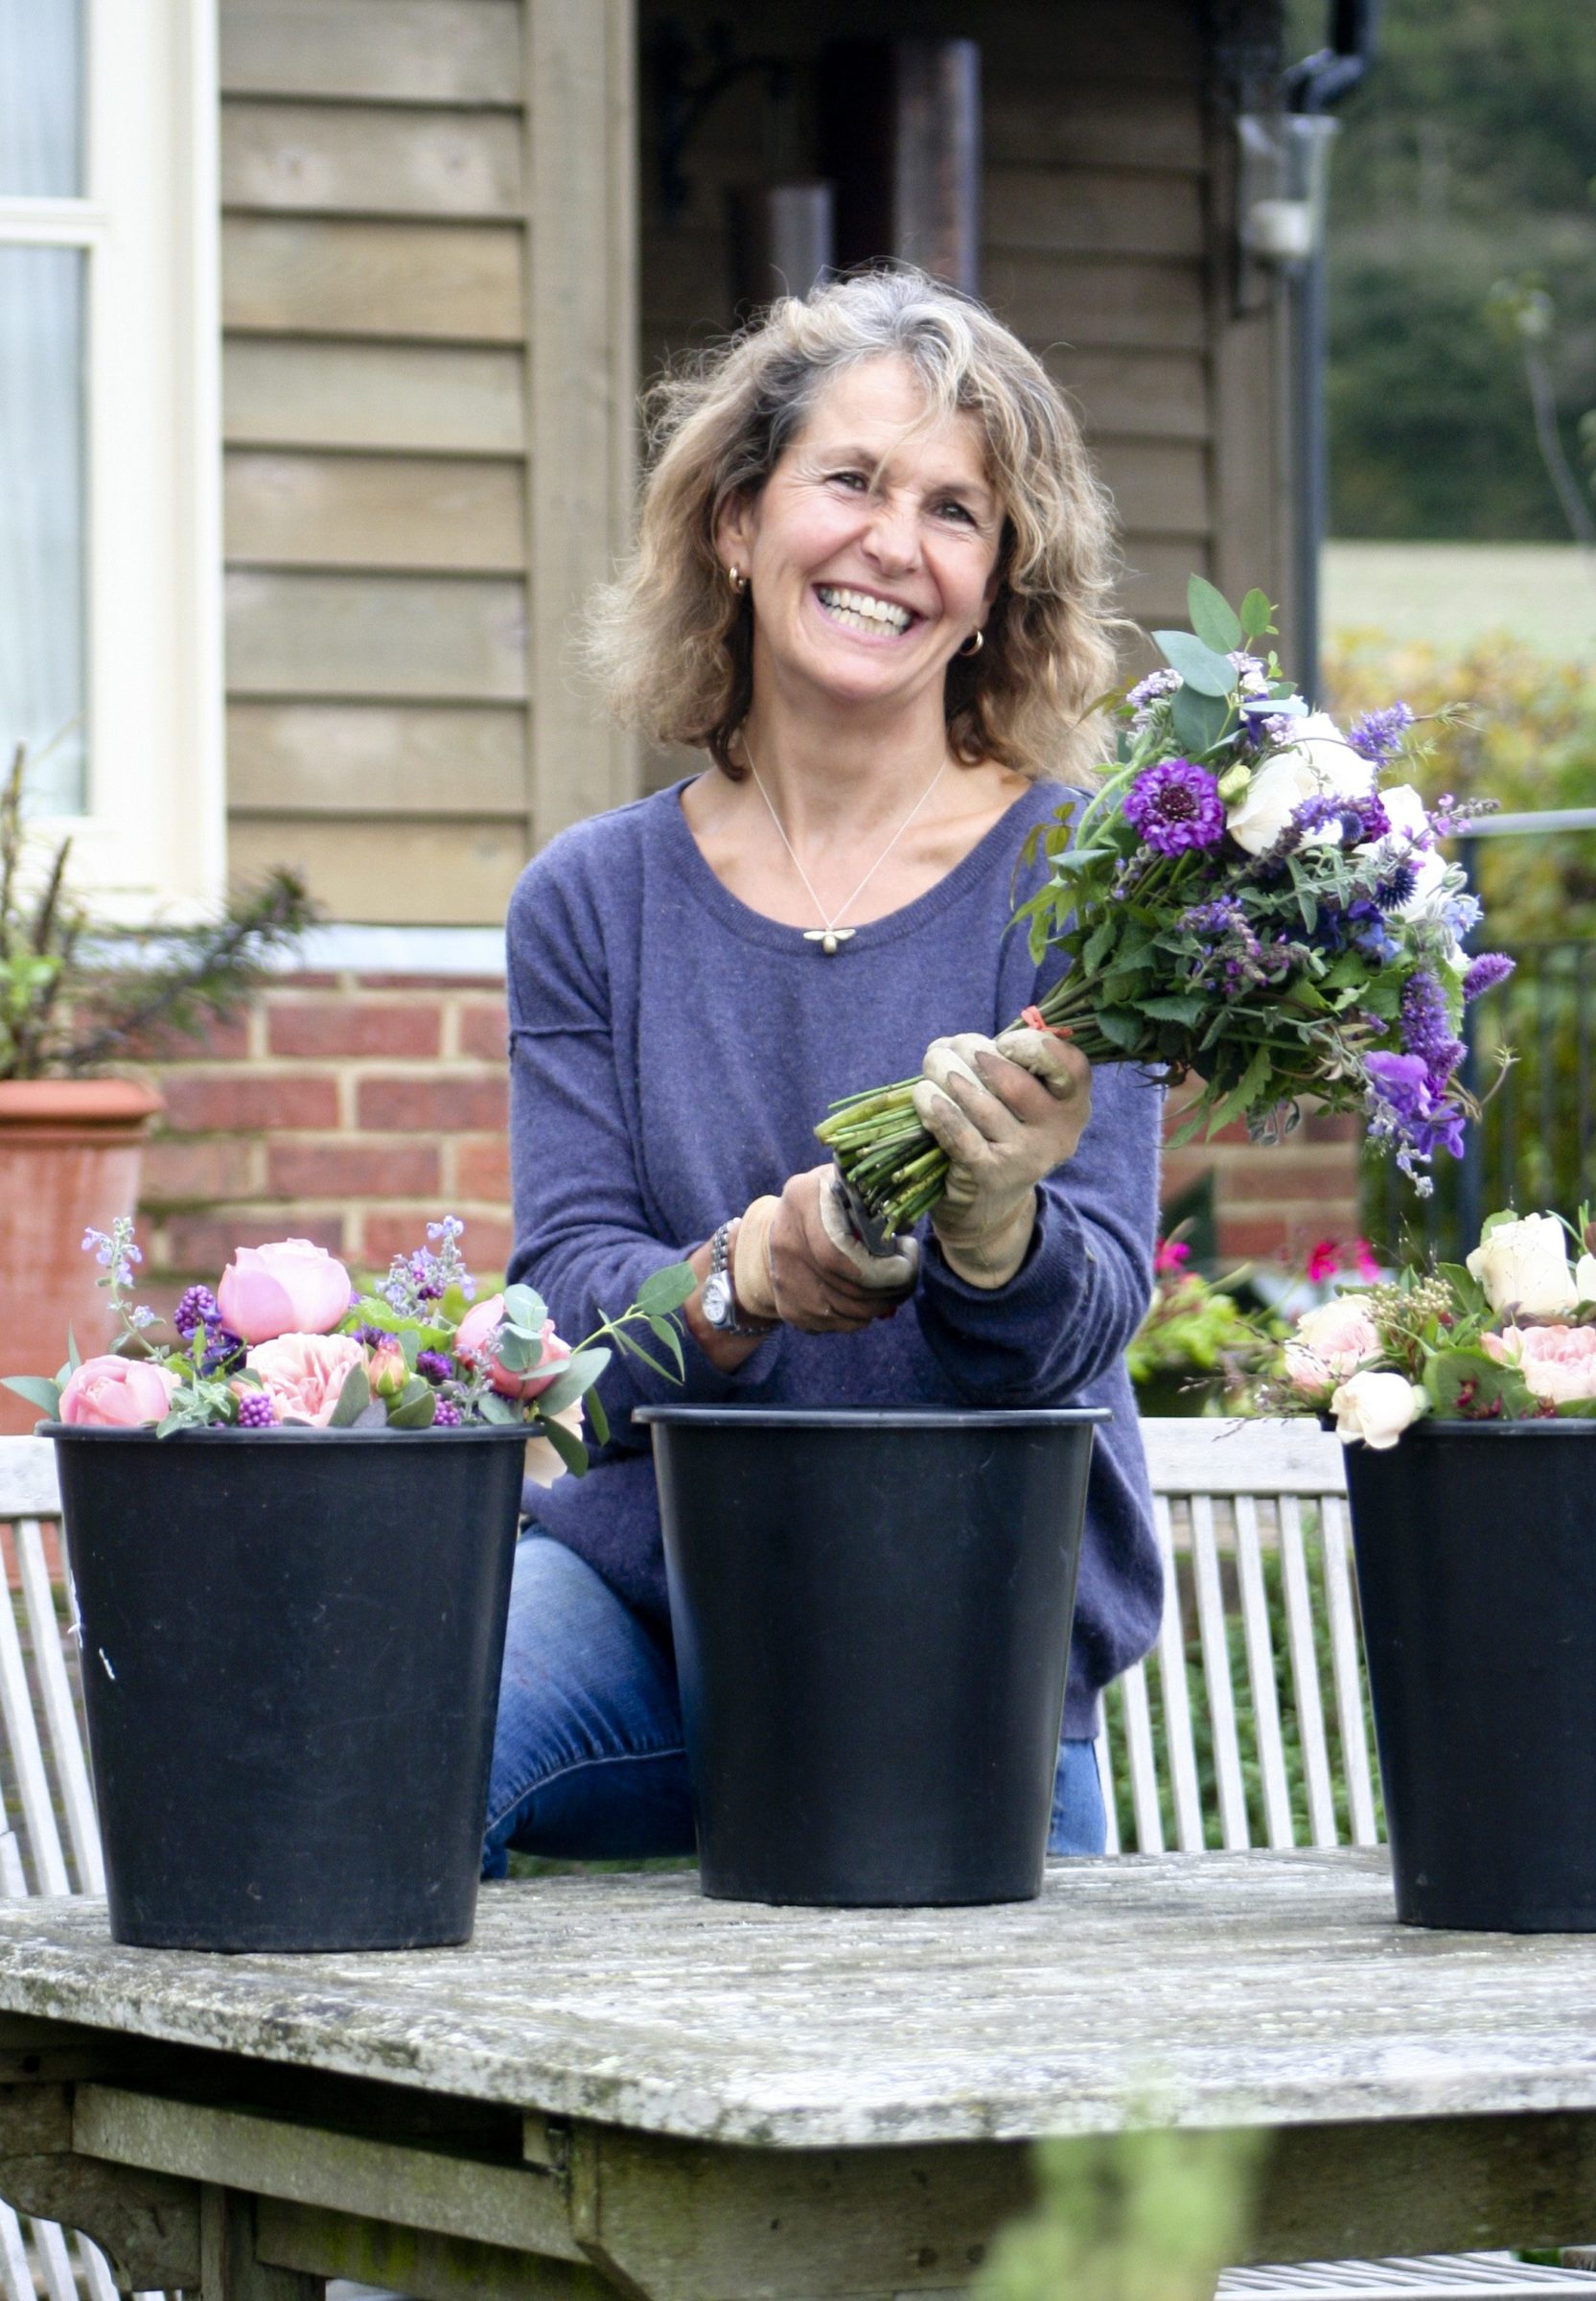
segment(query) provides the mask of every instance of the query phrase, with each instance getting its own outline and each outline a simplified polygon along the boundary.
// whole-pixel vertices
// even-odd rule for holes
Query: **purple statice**
[[[435,1402],[432,1428],[461,1428],[464,1418],[460,1406],[451,1400],[440,1399]]]
[[[1420,1196],[1426,1197],[1434,1190],[1429,1175],[1416,1171],[1428,1166],[1438,1150],[1444,1150],[1456,1158],[1463,1155],[1464,1111],[1439,1088],[1424,1060],[1415,1054],[1376,1053],[1365,1058],[1370,1138],[1395,1144],[1398,1167],[1413,1180]]]
[[[451,1361],[445,1354],[428,1350],[418,1352],[415,1364],[415,1372],[425,1380],[435,1384],[440,1384],[451,1377],[452,1370]]]
[[[216,1296],[209,1287],[197,1285],[187,1289],[181,1296],[173,1314],[173,1326],[183,1341],[189,1342],[201,1327],[208,1327],[220,1321],[220,1311]]]
[[[1150,673],[1130,688],[1125,697],[1126,706],[1137,715],[1135,723],[1138,727],[1146,724],[1157,705],[1174,693],[1181,684],[1177,673],[1170,668],[1160,668]]]
[[[1414,713],[1406,704],[1399,701],[1388,707],[1364,713],[1349,728],[1348,741],[1352,749],[1370,761],[1381,765],[1394,757],[1401,747],[1405,731],[1414,724]]]
[[[275,1427],[276,1413],[271,1399],[265,1392],[253,1392],[240,1401],[238,1411],[238,1427],[243,1429],[256,1429]]]
[[[1466,1002],[1471,1001],[1502,984],[1515,970],[1515,962],[1504,952],[1483,953],[1471,962],[1462,979],[1462,992]]]
[[[1225,810],[1213,774],[1185,758],[1175,757],[1147,768],[1133,782],[1122,803],[1123,816],[1149,848],[1168,856],[1216,846],[1225,831]]]
[[[1446,996],[1438,978],[1427,969],[1422,968],[1412,973],[1403,987],[1400,1004],[1400,1030],[1405,1053],[1423,1061],[1435,1091],[1441,1092],[1466,1052],[1462,1043],[1452,1034]]]

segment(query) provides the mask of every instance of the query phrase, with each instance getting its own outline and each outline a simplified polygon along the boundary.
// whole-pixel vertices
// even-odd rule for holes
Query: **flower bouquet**
[[[396,1256],[375,1290],[359,1295],[347,1267],[317,1244],[297,1239],[238,1250],[215,1289],[190,1287],[173,1313],[174,1344],[154,1340],[155,1314],[130,1299],[141,1256],[130,1218],[119,1218],[108,1234],[90,1228],[81,1244],[99,1262],[120,1331],[114,1351],[81,1360],[74,1342],[57,1378],[6,1377],[6,1385],[68,1428],[154,1429],[160,1437],[204,1429],[265,1432],[276,1429],[437,1430],[480,1425],[527,1425],[526,1472],[541,1485],[589,1467],[582,1424],[584,1406],[596,1441],[606,1443],[609,1429],[594,1387],[613,1355],[605,1341],[650,1359],[634,1330],[644,1325],[682,1373],[681,1342],[673,1317],[697,1283],[686,1264],[655,1272],[630,1308],[574,1347],[559,1336],[541,1298],[527,1286],[513,1286],[478,1303],[461,1254],[462,1221],[448,1216],[427,1226],[427,1244],[408,1256]]]
[[[1173,1082],[1194,1076],[1201,1083],[1176,1142],[1242,1119],[1257,1139],[1276,1139],[1295,1123],[1299,1098],[1309,1094],[1333,1110],[1359,1109],[1423,1195],[1435,1152],[1460,1153],[1464,1122],[1476,1108],[1457,1078],[1462,1006],[1512,969],[1500,954],[1469,959],[1462,939],[1479,924],[1480,908],[1437,845],[1484,803],[1425,805],[1397,768],[1414,720],[1402,703],[1365,714],[1346,732],[1308,706],[1259,644],[1274,631],[1268,600],[1253,590],[1236,612],[1211,584],[1193,575],[1188,590],[1192,631],[1153,634],[1167,662],[1118,700],[1115,755],[1094,796],[1030,834],[1025,855],[1046,851],[1049,879],[1019,910],[1036,964],[1053,954],[1060,977],[1021,1021],[1067,1035],[1094,1062],[1138,1062]],[[907,1228],[939,1199],[947,1158],[917,1120],[909,1081],[842,1100],[818,1128],[865,1215],[890,1231]]]
[[[543,1484],[588,1466],[580,1415],[603,1442],[605,1420],[593,1387],[616,1346],[681,1367],[674,1315],[694,1283],[685,1266],[656,1272],[629,1309],[574,1348],[560,1338],[533,1290],[516,1286],[475,1304],[451,1217],[366,1293],[323,1248],[297,1239],[238,1251],[214,1289],[192,1287],[176,1307],[170,1342],[132,1294],[139,1253],[129,1220],[87,1236],[122,1329],[114,1351],[80,1361],[74,1349],[56,1382],[13,1377],[11,1385],[45,1411],[56,1453],[113,1938],[128,1944],[236,1951],[395,1948],[463,1941],[473,1927],[507,1609],[525,1476]]]
[[[1596,1416],[1596,1228],[1584,1209],[1577,1230],[1553,1214],[1491,1216],[1465,1265],[1401,1271],[1389,1284],[1348,1291],[1304,1314],[1284,1349],[1284,1374],[1272,1404],[1330,1418],[1344,1442],[1361,1441],[1377,1452],[1394,1446],[1404,1429],[1424,1417],[1470,1423]],[[1572,1263],[1569,1243],[1583,1249]]]
[[[1343,1438],[1362,1621],[1399,1918],[1423,1925],[1525,1931],[1596,1930],[1596,1681],[1588,1657],[1596,1635],[1596,1552],[1589,1530],[1596,1433],[1596,1227],[1583,1209],[1577,1229],[1552,1214],[1492,1216],[1465,1264],[1404,1270],[1386,1284],[1348,1291],[1305,1314],[1288,1345],[1277,1403],[1322,1413]]]
[[[1173,1236],[1159,1241],[1153,1259],[1153,1299],[1124,1356],[1141,1415],[1198,1414],[1217,1410],[1222,1397],[1227,1411],[1243,1412],[1251,1396],[1259,1361],[1269,1347],[1259,1326],[1244,1313],[1232,1290],[1246,1273],[1241,1270],[1215,1284],[1189,1266],[1191,1250],[1185,1240]]]

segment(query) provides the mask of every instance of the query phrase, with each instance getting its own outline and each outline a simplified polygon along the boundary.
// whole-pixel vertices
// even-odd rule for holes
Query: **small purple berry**
[[[219,1306],[212,1290],[205,1286],[192,1286],[182,1294],[173,1313],[173,1322],[174,1329],[185,1341],[190,1339],[198,1327],[214,1324],[220,1317]]]
[[[254,1429],[274,1427],[276,1420],[275,1408],[269,1397],[264,1393],[251,1393],[240,1402],[238,1413],[238,1428]]]
[[[435,1406],[432,1428],[456,1428],[461,1426],[464,1420],[460,1407],[454,1402],[439,1399]]]

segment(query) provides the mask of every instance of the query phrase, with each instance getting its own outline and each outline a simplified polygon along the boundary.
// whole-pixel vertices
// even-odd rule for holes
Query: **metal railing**
[[[1495,946],[1487,923],[1486,941],[1515,959],[1514,975],[1467,1008],[1463,1031],[1467,1051],[1459,1075],[1469,1091],[1489,1097],[1481,1122],[1468,1129],[1463,1160],[1436,1159],[1434,1196],[1421,1200],[1387,1159],[1367,1159],[1364,1193],[1365,1226],[1381,1249],[1395,1255],[1411,1248],[1457,1261],[1475,1243],[1485,1216],[1509,1205],[1523,1213],[1555,1210],[1572,1217],[1583,1200],[1596,1201],[1596,1081],[1592,1068],[1596,989],[1596,941],[1568,938]],[[1507,814],[1483,819],[1456,843],[1471,887],[1477,884],[1480,843],[1486,839],[1541,837],[1596,831],[1596,807]],[[1497,1050],[1511,1047],[1516,1059],[1498,1077]]]

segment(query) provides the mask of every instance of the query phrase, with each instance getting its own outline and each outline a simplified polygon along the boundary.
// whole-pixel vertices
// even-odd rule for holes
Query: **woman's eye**
[[[868,483],[861,472],[844,470],[834,473],[832,476],[835,483],[856,490],[865,488]]]
[[[944,516],[951,516],[957,520],[968,524],[974,524],[973,516],[966,505],[956,500],[950,500],[939,506]]]

